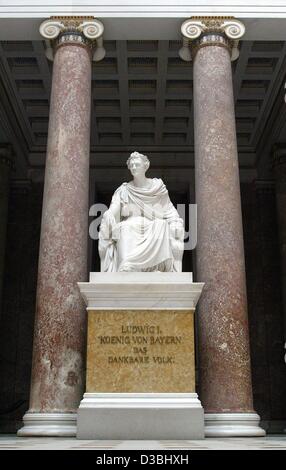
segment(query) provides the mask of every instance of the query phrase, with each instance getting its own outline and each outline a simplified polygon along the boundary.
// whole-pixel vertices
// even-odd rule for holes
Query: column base
[[[208,437],[252,437],[250,436],[262,437],[266,434],[264,429],[259,426],[260,418],[258,414],[254,413],[205,413],[205,436]]]
[[[77,413],[31,413],[27,412],[23,417],[24,425],[18,432],[17,435],[22,437],[35,436],[53,436],[62,437],[60,436],[72,437],[76,436],[77,418]]]
[[[78,411],[78,427],[77,435],[78,439],[162,440],[167,439],[204,439],[204,431],[203,409],[196,393],[85,393]]]

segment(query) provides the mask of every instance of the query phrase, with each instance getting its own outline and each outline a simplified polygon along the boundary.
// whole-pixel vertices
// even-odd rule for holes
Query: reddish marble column
[[[84,359],[86,328],[85,309],[76,283],[87,278],[88,205],[89,187],[90,119],[91,105],[91,45],[82,35],[74,32],[68,35],[62,34],[54,48],[54,57],[44,192],[38,274],[37,298],[33,353],[33,360],[30,403],[30,408],[24,419],[24,427],[18,434],[23,435],[76,435],[76,412],[83,394],[84,384]]]
[[[199,364],[200,396],[206,415],[206,436],[233,435],[261,435],[265,434],[258,426],[259,418],[253,410],[247,311],[246,288],[240,190],[231,66],[231,44],[225,34],[206,30],[193,44],[192,51],[193,56],[195,155],[196,200],[198,215],[198,240],[196,252],[197,272],[198,281],[206,283],[199,304]]]

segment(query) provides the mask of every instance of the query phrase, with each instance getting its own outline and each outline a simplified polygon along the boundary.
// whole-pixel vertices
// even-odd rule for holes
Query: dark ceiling
[[[103,61],[93,64],[92,88],[91,163],[100,167],[120,167],[125,163],[128,152],[135,148],[153,155],[156,167],[172,166],[183,167],[192,165],[193,138],[192,81],[192,64],[184,62],[178,57],[179,41],[105,41],[107,53]],[[12,41],[0,43],[1,110],[0,115],[0,142],[12,141],[19,168],[34,168],[39,169],[44,167],[49,113],[49,100],[51,84],[52,64],[45,57],[44,42]],[[279,100],[284,107],[281,91],[286,73],[286,43],[281,41],[265,42],[243,41],[240,46],[240,57],[233,65],[233,79],[240,168],[255,168],[264,151],[275,133],[269,127],[275,103]],[[283,142],[284,135],[281,129],[281,133],[274,138]],[[262,144],[267,135],[267,144]],[[281,115],[279,105],[276,112]]]

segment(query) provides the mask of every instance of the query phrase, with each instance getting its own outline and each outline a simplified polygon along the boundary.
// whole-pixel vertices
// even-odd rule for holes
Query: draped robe
[[[183,252],[183,241],[179,241],[180,248],[178,253],[178,243],[172,231],[172,223],[180,223],[183,227],[183,222],[170,200],[166,187],[161,179],[154,178],[149,180],[151,184],[151,188],[141,188],[134,186],[132,182],[122,184],[115,192],[112,198],[110,208],[104,213],[100,228],[99,239],[99,252],[101,259],[101,271],[173,271],[180,270],[180,262]],[[120,209],[117,217],[113,214]]]

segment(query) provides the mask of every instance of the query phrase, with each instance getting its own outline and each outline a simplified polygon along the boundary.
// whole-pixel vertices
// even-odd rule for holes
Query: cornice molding
[[[269,0],[261,0],[254,2],[250,2],[246,0],[238,0],[230,2],[227,0],[214,1],[210,0],[200,0],[190,5],[190,1],[186,0],[171,3],[164,0],[157,0],[155,4],[152,0],[138,0],[122,2],[118,2],[118,0],[109,0],[109,2],[102,0],[96,0],[92,2],[74,1],[63,1],[59,4],[55,2],[45,1],[40,3],[35,0],[31,0],[20,4],[19,0],[8,0],[1,2],[0,15],[14,15],[20,17],[25,17],[30,16],[41,17],[50,15],[52,10],[53,14],[62,15],[95,15],[98,17],[124,16],[128,17],[137,16],[164,15],[170,17],[185,17],[190,14],[190,6],[194,15],[208,15],[211,9],[212,15],[232,15],[249,18],[254,17],[272,18],[278,15],[286,15],[286,5],[281,1],[274,0],[270,6]]]

